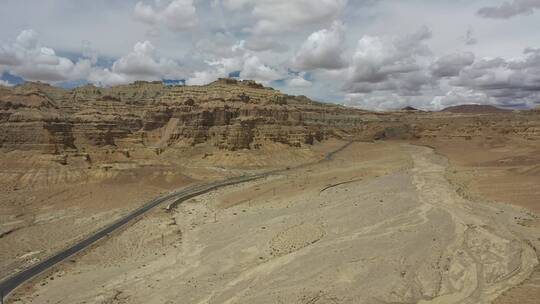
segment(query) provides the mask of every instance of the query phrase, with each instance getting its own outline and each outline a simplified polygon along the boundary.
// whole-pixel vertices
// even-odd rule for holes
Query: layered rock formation
[[[484,136],[488,134],[511,134],[531,139],[540,139],[540,120],[537,112],[500,112],[481,115],[474,113],[434,113],[415,111],[402,111],[386,113],[377,113],[348,108],[342,106],[315,102],[303,96],[290,96],[251,81],[240,81],[229,79],[222,79],[205,86],[167,86],[159,82],[141,82],[109,88],[100,88],[89,85],[70,90],[66,90],[40,83],[29,83],[12,88],[1,87],[0,92],[0,148],[10,150],[36,150],[46,153],[58,154],[69,153],[85,153],[105,147],[124,152],[136,148],[148,148],[160,152],[171,146],[190,146],[206,143],[221,149],[233,150],[242,149],[256,149],[268,142],[277,142],[292,146],[308,145],[331,137],[369,140],[389,138],[406,139],[426,137],[461,137]]]
[[[232,150],[256,148],[268,140],[294,146],[312,144],[315,140],[343,136],[360,123],[362,111],[314,102],[304,97],[289,96],[250,81],[239,81],[223,79],[206,86],[166,86],[160,83],[138,82],[133,84],[105,89],[91,86],[86,86],[70,90],[64,90],[46,85],[29,83],[15,88],[4,88],[0,93],[0,143],[2,148],[11,149],[41,150],[47,152],[85,150],[107,146],[114,147],[131,147],[135,145],[162,149],[175,144],[193,145],[208,142],[219,148]]]

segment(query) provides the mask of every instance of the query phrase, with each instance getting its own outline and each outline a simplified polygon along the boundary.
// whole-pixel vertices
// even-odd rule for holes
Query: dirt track
[[[538,262],[532,246],[538,246],[538,232],[518,224],[516,220],[530,217],[526,210],[495,203],[470,202],[459,195],[445,177],[447,161],[428,148],[394,143],[358,143],[342,152],[332,161],[244,185],[230,187],[210,193],[181,205],[175,214],[155,212],[121,234],[89,252],[75,263],[64,267],[18,295],[24,303],[230,303],[488,303],[503,291],[525,279]]]

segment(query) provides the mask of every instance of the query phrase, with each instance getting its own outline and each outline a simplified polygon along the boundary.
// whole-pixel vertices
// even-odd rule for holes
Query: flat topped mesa
[[[219,79],[209,84],[209,86],[216,85],[233,85],[244,86],[252,88],[262,89],[273,90],[273,88],[263,86],[263,85],[253,80],[239,80],[232,78],[219,78]]]
[[[154,84],[158,84],[160,85],[164,83],[161,81],[136,81],[132,83],[134,84],[132,85],[141,85]]]

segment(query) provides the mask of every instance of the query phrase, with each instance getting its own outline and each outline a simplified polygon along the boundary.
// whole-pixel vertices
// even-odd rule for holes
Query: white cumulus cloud
[[[258,0],[256,1],[234,0],[225,1],[227,8],[236,9],[250,7],[252,15],[255,17],[256,22],[249,30],[255,34],[273,34],[280,33],[308,26],[327,24],[336,19],[342,12],[347,4],[348,0]]]
[[[285,75],[276,69],[262,62],[257,56],[251,55],[247,55],[244,59],[243,67],[240,73],[240,77],[244,79],[251,79],[266,83],[274,80],[278,80],[286,77]]]
[[[270,64],[260,58],[257,54],[246,47],[246,41],[242,40],[231,46],[231,53],[229,57],[224,57],[214,60],[206,61],[206,69],[200,70],[193,73],[191,77],[187,79],[187,84],[198,84],[196,85],[206,84],[221,77],[228,77],[231,72],[239,73],[239,77],[242,79],[254,80],[267,85],[272,81],[286,79],[288,76],[286,70],[282,67],[277,67]]]
[[[359,40],[352,59],[352,63],[349,69],[345,89],[350,93],[368,93],[376,91],[393,91],[400,95],[412,95],[419,94],[423,86],[429,84],[431,79],[422,63],[421,57],[430,55],[430,50],[424,42],[431,37],[431,32],[427,27],[423,27],[414,33],[397,38],[391,39],[383,38],[375,36],[364,36]]]
[[[345,41],[345,28],[342,23],[335,21],[330,29],[325,29],[312,33],[302,45],[300,49],[297,53],[294,59],[294,64],[299,68],[304,70],[321,69],[339,69],[346,66],[346,60],[344,59]]]
[[[310,81],[305,79],[303,75],[300,75],[296,77],[288,80],[287,82],[288,86],[292,87],[293,88],[307,88],[312,86],[314,84]]]
[[[157,26],[164,25],[169,29],[175,31],[185,31],[192,28],[197,24],[198,20],[193,0],[173,0],[166,4],[162,1],[155,1],[155,5],[147,4],[143,2],[137,2],[134,9],[134,16],[136,20],[152,26]]]
[[[13,74],[22,77],[27,80],[51,82],[57,82],[75,79],[82,79],[86,77],[90,71],[92,64],[90,60],[83,58],[75,62],[70,59],[57,55],[54,49],[40,45],[37,32],[30,29],[21,32],[13,43],[5,43],[0,46],[0,70],[8,71]]]
[[[177,79],[185,77],[184,71],[181,68],[174,60],[163,58],[158,56],[154,47],[148,40],[143,42],[137,42],[134,46],[131,52],[115,61],[110,69],[108,68],[104,69],[94,68],[91,73],[88,79],[94,83],[104,85],[112,85],[129,83],[138,80],[142,80],[151,81],[160,80],[164,78]]]
[[[5,80],[0,79],[0,86],[6,86],[10,87],[14,85]]]

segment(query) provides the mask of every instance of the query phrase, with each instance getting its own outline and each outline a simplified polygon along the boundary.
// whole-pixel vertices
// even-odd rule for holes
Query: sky
[[[427,110],[436,110],[458,104],[486,104],[509,108],[532,108],[540,103],[540,0],[220,0],[0,0],[0,85],[15,85],[25,81],[41,81],[64,87],[72,87],[89,83],[106,87],[140,80],[155,81],[163,80],[190,85],[204,85],[223,76],[255,80],[289,94],[304,95],[316,100],[375,110],[396,109],[410,106]]]

